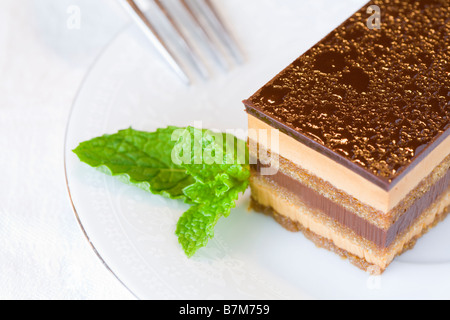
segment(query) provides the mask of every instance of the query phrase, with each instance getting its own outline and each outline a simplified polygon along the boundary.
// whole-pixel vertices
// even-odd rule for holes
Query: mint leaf
[[[207,244],[209,239],[214,238],[214,228],[221,217],[228,217],[240,194],[247,190],[250,173],[248,162],[248,151],[244,142],[229,134],[216,134],[206,130],[201,130],[189,127],[184,135],[179,139],[178,144],[186,143],[184,150],[186,152],[186,146],[190,146],[190,163],[181,164],[196,182],[184,189],[184,194],[195,204],[180,219],[177,225],[176,233],[183,248],[188,257],[194,255],[196,251]],[[211,163],[211,158],[215,159],[215,163]],[[200,152],[194,148],[202,148]],[[195,143],[187,143],[191,140]]]
[[[182,199],[193,206],[182,215],[178,222],[176,231],[179,241],[187,256],[191,257],[214,236],[214,228],[221,217],[228,217],[238,198],[248,187],[250,172],[248,163],[248,150],[245,142],[229,134],[211,132],[190,127],[186,128],[170,127],[151,133],[127,129],[112,135],[106,135],[81,143],[74,151],[81,161],[108,174],[115,176],[124,182],[132,184],[152,193],[175,199]]]
[[[193,206],[181,216],[177,224],[176,235],[178,236],[178,240],[187,256],[192,257],[197,251],[199,249],[207,245],[209,239],[214,238],[214,228],[221,216],[217,212],[217,208],[213,206],[203,205],[196,205]]]
[[[105,135],[80,144],[74,151],[81,161],[108,174],[118,177],[122,181],[136,186],[152,193],[174,199],[186,199],[182,189],[196,182],[192,176],[186,172],[186,169],[172,162],[171,153],[176,143],[171,138],[174,131],[181,129],[177,127],[168,127],[151,133],[127,129],[112,135]]]
[[[208,241],[214,237],[214,228],[221,217],[228,217],[232,208],[234,208],[238,199],[239,193],[244,192],[247,187],[247,183],[244,190],[244,187],[239,187],[231,189],[229,192],[220,198],[212,199],[206,203],[193,205],[187,212],[185,212],[179,220],[177,225],[176,234],[181,245],[188,257],[192,257],[199,249],[207,245]]]

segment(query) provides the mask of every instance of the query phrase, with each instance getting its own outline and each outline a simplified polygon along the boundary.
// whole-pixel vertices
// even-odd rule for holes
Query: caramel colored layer
[[[335,187],[329,182],[322,179],[312,174],[308,171],[281,156],[272,153],[257,145],[257,148],[262,154],[264,159],[266,153],[269,158],[277,159],[277,161],[272,161],[273,166],[278,166],[269,170],[272,174],[279,171],[297,181],[306,187],[313,190],[317,193],[333,202],[337,203],[346,210],[363,219],[369,221],[380,229],[387,230],[403,216],[415,203],[419,199],[426,195],[435,184],[442,180],[444,176],[450,172],[450,155],[440,164],[435,168],[431,174],[420,182],[418,186],[411,191],[394,209],[387,213],[384,213],[360,201],[354,197]],[[259,157],[253,153],[257,150],[251,146],[251,154],[252,162]],[[253,143],[249,140],[250,145]],[[263,167],[268,168],[265,164]]]
[[[316,246],[328,250],[337,254],[343,258],[348,259],[352,264],[365,271],[374,275],[378,275],[385,271],[378,266],[370,263],[366,260],[338,247],[331,241],[319,235],[304,227],[299,223],[292,220],[276,212],[270,207],[264,206],[262,205],[252,198],[251,201],[251,208],[256,211],[271,216],[283,227],[287,230],[293,232],[302,232],[305,236],[305,237],[314,242]],[[413,249],[418,239],[420,238],[432,228],[445,219],[450,212],[450,207],[447,207],[442,215],[438,215],[433,223],[422,231],[422,233],[411,240],[403,249],[404,250],[398,254],[400,255],[409,250]]]
[[[326,198],[316,191],[278,170],[277,174],[265,177],[281,187],[286,189],[300,199],[306,205],[314,210],[318,210],[336,221],[342,225],[349,228],[358,235],[382,248],[387,248],[395,241],[396,237],[410,227],[419,216],[438,199],[450,187],[450,170],[438,181],[432,185],[428,191],[415,200],[413,204],[408,208],[398,220],[387,229],[381,228],[371,222],[360,217],[343,206],[339,203]],[[252,166],[254,176],[260,174],[260,165]]]
[[[280,131],[278,146],[274,146],[272,141],[268,140],[266,141],[262,140],[256,141],[262,148],[281,155],[294,164],[308,171],[312,174],[328,182],[338,189],[343,191],[363,203],[368,205],[381,212],[387,214],[400,204],[403,199],[415,188],[419,185],[421,181],[431,174],[436,167],[440,164],[449,156],[450,146],[450,136],[443,141],[406,175],[391,189],[387,191],[358,174],[326,156],[285,134]],[[264,130],[270,131],[271,130],[276,130],[264,122],[249,114],[249,128],[257,131]]]
[[[254,200],[264,207],[269,207],[287,219],[291,220],[303,228],[329,241],[338,248],[375,266],[381,271],[385,270],[395,257],[404,251],[409,245],[423,234],[445,215],[450,210],[450,188],[434,203],[428,208],[423,213],[408,230],[399,235],[389,248],[379,248],[374,243],[363,238],[350,229],[338,223],[333,219],[319,211],[306,205],[297,197],[272,181],[268,180],[264,177],[252,176],[250,183],[252,190],[252,196]]]

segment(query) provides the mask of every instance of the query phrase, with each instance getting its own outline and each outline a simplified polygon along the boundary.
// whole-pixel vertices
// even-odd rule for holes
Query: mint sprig
[[[221,217],[228,217],[240,194],[247,190],[250,173],[248,162],[248,151],[244,142],[231,135],[213,133],[207,130],[201,130],[189,127],[177,142],[182,145],[187,139],[190,146],[190,163],[183,165],[196,182],[183,190],[185,195],[195,204],[179,219],[176,232],[180,243],[188,256],[193,256],[197,250],[206,245],[209,239],[214,238],[214,228]],[[198,152],[197,148],[203,152]]]
[[[248,150],[244,142],[229,134],[218,133],[192,128],[167,127],[153,132],[145,132],[129,129],[120,131],[116,134],[103,136],[81,143],[74,151],[82,162],[152,193],[174,199],[182,199],[193,206],[179,218],[176,231],[179,241],[187,256],[191,257],[202,247],[206,246],[209,240],[214,237],[214,228],[221,217],[228,217],[240,194],[247,190],[250,173],[248,162]]]
[[[171,159],[171,150],[177,142],[171,140],[172,134],[179,127],[169,127],[164,129],[159,129],[155,132],[145,132],[128,129],[120,131],[116,134],[103,136],[81,143],[74,151],[81,161],[108,174],[118,177],[121,181],[126,182],[157,195],[161,195],[173,199],[185,199],[183,189],[196,181],[187,173],[184,168],[173,163]]]

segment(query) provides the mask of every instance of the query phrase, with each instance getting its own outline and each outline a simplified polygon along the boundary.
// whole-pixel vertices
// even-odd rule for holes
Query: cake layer
[[[304,227],[299,223],[281,215],[275,211],[270,207],[264,206],[260,204],[252,198],[251,201],[251,208],[258,212],[260,212],[273,217],[279,224],[289,231],[294,232],[301,232],[310,240],[314,242],[316,246],[329,250],[350,261],[354,265],[361,269],[374,275],[378,275],[385,271],[378,266],[370,263],[362,257],[359,257],[337,246],[330,240],[319,235]],[[418,239],[421,237],[432,228],[445,219],[450,212],[450,207],[447,207],[442,214],[437,215],[433,223],[432,223],[422,230],[422,233],[415,237],[407,244],[403,247],[403,251],[398,254],[399,256],[406,251],[413,249]]]
[[[272,151],[281,155],[288,160],[327,182],[357,199],[361,202],[370,206],[383,213],[387,214],[400,204],[405,197],[442,162],[449,156],[450,150],[450,135],[443,140],[418,164],[407,174],[390,189],[386,190],[360,175],[312,148],[298,141],[284,133],[279,132],[279,139],[275,148],[271,139],[261,139],[256,142],[266,150]],[[266,123],[249,114],[248,117],[249,129],[259,132],[270,132],[270,130],[277,130]]]
[[[339,170],[354,174],[343,173],[342,185],[346,179],[358,180],[349,184],[367,191],[367,197],[398,188],[398,196],[375,201],[374,206],[386,212],[393,208],[415,185],[407,179],[414,180],[416,175],[428,175],[435,165],[423,165],[424,161],[433,161],[430,155],[446,141],[445,157],[450,149],[448,139],[450,132],[450,91],[448,38],[450,9],[448,0],[407,1],[395,0],[373,0],[289,66],[251,97],[244,102],[250,114],[298,142],[294,148],[305,146],[331,161],[340,165]],[[381,28],[368,28],[366,24],[370,17],[366,9],[371,5],[377,5],[381,11]],[[336,171],[321,164],[316,170]]]
[[[252,196],[255,202],[264,207],[271,209],[285,219],[294,223],[290,225],[290,231],[296,231],[294,227],[297,226],[325,240],[335,248],[347,253],[351,256],[356,257],[361,261],[364,261],[366,266],[372,266],[371,271],[376,274],[384,271],[397,255],[401,254],[413,242],[438,221],[442,220],[445,215],[448,214],[450,207],[450,188],[428,208],[421,215],[408,230],[399,235],[391,245],[387,248],[379,248],[374,243],[367,240],[358,235],[350,229],[343,226],[330,217],[324,214],[319,210],[310,207],[289,191],[264,177],[253,175],[250,183],[252,190]]]
[[[348,211],[361,218],[370,222],[381,229],[387,230],[403,216],[414,204],[419,199],[430,191],[434,185],[440,181],[450,170],[450,155],[434,169],[432,173],[421,181],[395,208],[387,213],[382,212],[360,201],[354,197],[332,185],[331,183],[318,177],[307,170],[295,164],[281,156],[266,150],[257,144],[255,145],[249,138],[251,162],[261,166],[260,175],[267,175],[268,174],[273,175],[279,171],[319,194],[323,197],[337,203]],[[270,159],[271,165],[263,164],[262,166],[259,160],[254,160],[261,156],[264,163],[268,163],[266,159]]]
[[[428,191],[415,200],[405,211],[392,225],[385,229],[378,226],[372,222],[362,218],[339,203],[331,200],[312,189],[280,170],[274,175],[265,177],[266,179],[287,190],[298,198],[304,204],[314,210],[317,210],[331,218],[342,225],[350,229],[361,237],[374,243],[377,247],[386,248],[390,246],[395,240],[397,236],[409,228],[419,216],[439,198],[450,186],[450,170],[446,174],[430,187]],[[259,163],[258,165],[252,165],[252,175],[259,175],[261,167]]]

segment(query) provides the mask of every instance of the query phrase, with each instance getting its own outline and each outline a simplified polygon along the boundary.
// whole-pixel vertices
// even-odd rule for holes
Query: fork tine
[[[164,58],[175,72],[181,79],[185,83],[190,86],[191,82],[190,79],[180,63],[178,61],[166,43],[159,34],[153,25],[143,12],[135,2],[134,0],[122,0],[120,1],[130,14],[136,21],[159,52]]]
[[[242,64],[244,61],[243,54],[223,22],[214,5],[211,0],[199,0],[191,2],[195,4],[202,13],[207,20],[218,37],[229,51],[235,59],[237,63]]]
[[[178,36],[177,39],[181,44],[184,48],[187,54],[189,59],[191,62],[202,76],[205,79],[209,78],[209,73],[207,69],[195,52],[192,45],[189,41],[185,36],[173,17],[161,0],[152,0],[158,6],[161,11],[165,16],[171,25]]]
[[[202,38],[205,42],[207,44],[207,48],[213,57],[220,66],[225,70],[229,70],[229,66],[226,60],[223,56],[222,53],[216,45],[207,30],[204,26],[199,19],[197,15],[193,10],[187,0],[179,0],[182,6],[186,11],[189,15],[194,23],[195,23],[196,29],[200,34]]]

